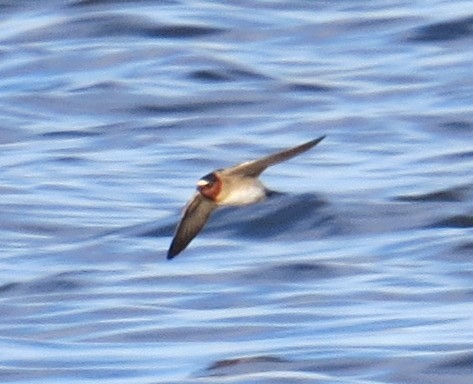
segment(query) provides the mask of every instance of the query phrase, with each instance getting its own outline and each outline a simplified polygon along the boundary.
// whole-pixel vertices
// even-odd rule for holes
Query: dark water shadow
[[[468,37],[473,35],[473,16],[466,17],[448,21],[433,23],[417,28],[407,40],[411,42],[431,42],[450,41]]]
[[[460,202],[465,201],[471,197],[469,196],[473,196],[473,187],[470,185],[462,185],[460,186],[452,187],[444,189],[434,191],[426,193],[417,194],[401,195],[394,198],[395,201],[410,202]]]
[[[199,236],[211,235],[215,237],[222,237],[264,240],[270,239],[295,241],[310,240],[335,236],[344,236],[361,235],[445,226],[467,228],[473,226],[473,220],[470,213],[451,215],[452,207],[470,200],[473,194],[471,186],[464,185],[456,187],[420,194],[395,196],[391,201],[358,201],[329,199],[316,194],[303,194],[299,195],[279,194],[262,203],[246,206],[221,208],[214,213]],[[147,237],[172,237],[180,215],[179,211],[174,217],[162,220],[160,224],[148,223],[130,228],[123,228],[119,231],[130,236]]]
[[[201,372],[196,373],[196,377],[224,377],[238,383],[242,383],[248,380],[248,376],[253,374],[258,375],[264,372],[266,373],[265,377],[271,379],[267,382],[296,382],[300,383],[321,382],[322,378],[331,382],[330,376],[334,375],[332,379],[338,378],[337,382],[344,376],[348,377],[375,368],[379,362],[376,358],[362,360],[364,359],[346,358],[338,361],[333,359],[323,358],[319,360],[311,359],[291,359],[270,355],[260,355],[256,356],[240,357],[218,360],[212,363]],[[254,382],[266,382],[257,380],[257,375]]]
[[[448,382],[454,382],[460,384],[466,384],[470,382],[473,369],[471,352],[456,352],[446,356],[440,356],[432,360],[420,355],[413,354],[409,357],[404,357],[385,351],[376,351],[369,348],[361,348],[356,351],[356,356],[350,356],[350,351],[346,350],[346,356],[335,358],[330,357],[334,352],[327,351],[317,359],[289,359],[271,355],[264,355],[239,357],[217,360],[201,371],[194,374],[195,377],[220,377],[235,383],[245,383],[254,374],[254,382],[295,382],[301,383],[318,382],[338,382],[342,383],[367,382],[362,378],[370,378],[368,382],[413,383],[423,383],[442,384]],[[260,380],[263,371],[265,379],[270,377],[270,381]]]

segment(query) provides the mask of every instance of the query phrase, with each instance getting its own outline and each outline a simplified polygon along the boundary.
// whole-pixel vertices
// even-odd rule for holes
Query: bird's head
[[[200,193],[205,197],[211,200],[216,200],[217,196],[221,192],[222,183],[220,177],[215,173],[217,172],[213,172],[206,175],[200,179],[197,183],[197,188]]]

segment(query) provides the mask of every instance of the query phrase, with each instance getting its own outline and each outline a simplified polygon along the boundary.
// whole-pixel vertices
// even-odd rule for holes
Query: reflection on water
[[[0,337],[3,351],[0,370],[1,382],[214,383],[225,381],[236,383],[470,383],[473,373],[472,292],[473,219],[471,74],[472,19],[463,1],[436,2],[425,15],[412,3],[369,4],[290,2],[114,2],[50,0],[39,7],[33,2],[3,2],[0,21],[1,191]],[[164,259],[175,225],[196,181],[206,173],[326,134],[325,142],[306,155],[271,168],[262,176],[267,187],[283,192],[256,206],[220,209],[188,249],[171,262]]]

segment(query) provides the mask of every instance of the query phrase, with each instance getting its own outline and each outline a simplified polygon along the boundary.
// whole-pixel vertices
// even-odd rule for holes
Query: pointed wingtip
[[[170,247],[169,247],[166,258],[168,259],[166,260],[170,260],[172,259],[178,255],[180,251],[178,250],[176,250],[174,239],[173,240]]]
[[[179,254],[179,252],[175,252],[177,251],[171,246],[168,251],[167,256],[167,260],[171,260]]]
[[[183,247],[179,242],[177,242],[175,238],[174,238],[171,244],[167,253],[167,260],[171,260],[175,258],[177,256],[186,248],[187,244]]]
[[[309,149],[312,148],[318,144],[324,139],[325,139],[326,135],[324,135],[317,138],[303,144],[299,146],[299,148],[303,148],[304,151]]]
[[[315,145],[322,141],[326,136],[327,135],[324,135],[320,137],[316,139],[315,138],[312,142],[314,146]]]
[[[314,147],[322,141],[326,136],[327,135],[322,135],[324,136],[319,137],[301,145],[298,147],[301,151],[299,152],[302,152]]]

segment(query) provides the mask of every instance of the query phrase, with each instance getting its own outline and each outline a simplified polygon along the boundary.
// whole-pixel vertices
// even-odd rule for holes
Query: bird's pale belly
[[[266,197],[266,191],[263,185],[255,184],[251,185],[244,185],[239,188],[233,188],[229,194],[219,203],[222,205],[243,205],[252,204],[264,200]]]

